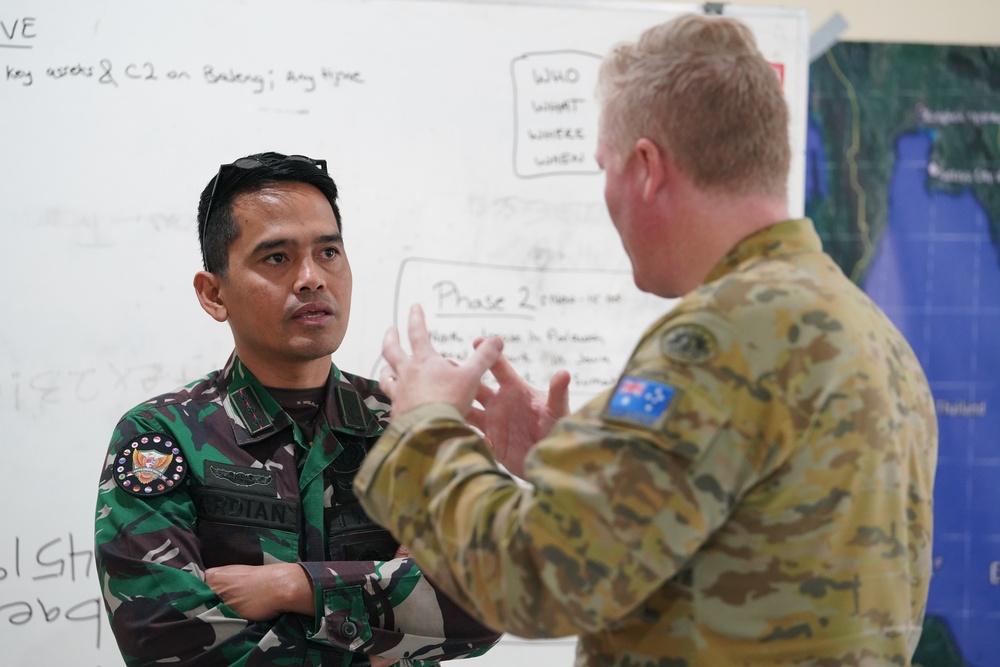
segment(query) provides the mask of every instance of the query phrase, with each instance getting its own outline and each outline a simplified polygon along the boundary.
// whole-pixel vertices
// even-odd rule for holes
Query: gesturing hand
[[[568,394],[570,375],[567,371],[559,371],[551,377],[548,394],[535,389],[521,378],[506,358],[501,354],[489,370],[499,384],[496,390],[481,382],[475,398],[484,408],[473,408],[467,416],[469,422],[483,431],[491,446],[494,456],[512,473],[520,477],[524,477],[524,458],[536,442],[545,437],[557,420],[569,413]],[[474,344],[478,348],[483,341],[477,340]]]
[[[383,390],[392,399],[394,414],[400,414],[426,403],[443,402],[454,405],[464,417],[468,413],[476,396],[482,376],[501,354],[503,343],[498,337],[487,338],[464,363],[457,365],[445,359],[434,349],[429,337],[422,308],[415,304],[410,311],[408,325],[408,336],[413,356],[407,355],[400,345],[398,333],[395,329],[388,330],[383,342],[383,356],[389,364],[380,373],[380,383]]]

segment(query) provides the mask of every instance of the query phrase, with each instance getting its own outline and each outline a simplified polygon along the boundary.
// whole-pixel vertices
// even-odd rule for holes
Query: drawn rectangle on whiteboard
[[[641,293],[634,286],[630,271],[574,269],[557,270],[411,258],[401,263],[395,298],[395,325],[404,332],[410,304],[422,304],[434,347],[445,357],[460,362],[468,358],[475,338],[494,334],[504,339],[506,356],[527,382],[545,389],[552,374],[558,369],[573,368],[570,392],[578,399],[585,399],[613,386],[637,338],[650,323],[669,309],[673,302]]]
[[[600,55],[579,51],[566,50],[541,53],[528,53],[513,60],[511,67],[514,90],[515,126],[514,164],[516,176],[525,178],[560,174],[599,173],[595,157],[599,110],[594,95],[598,72],[602,59]]]

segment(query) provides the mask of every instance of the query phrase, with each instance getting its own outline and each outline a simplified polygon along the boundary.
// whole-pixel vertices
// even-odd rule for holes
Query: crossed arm
[[[308,577],[302,567],[296,563],[276,563],[258,566],[232,565],[210,568],[205,573],[205,581],[227,606],[243,618],[252,621],[270,621],[282,614],[290,612],[310,616],[315,614],[313,590]],[[372,667],[387,667],[396,663],[397,659],[371,655],[369,659]],[[404,547],[399,547],[395,558],[405,558],[409,555]]]

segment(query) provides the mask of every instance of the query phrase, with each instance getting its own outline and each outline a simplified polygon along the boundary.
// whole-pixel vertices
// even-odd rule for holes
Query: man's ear
[[[641,190],[644,201],[651,202],[666,182],[668,170],[666,162],[668,158],[655,142],[645,137],[641,137],[636,141],[635,150],[635,157],[639,162],[642,169],[642,177]]]
[[[228,318],[228,311],[222,300],[220,291],[221,279],[216,274],[205,271],[199,271],[194,277],[193,285],[200,304],[205,311],[218,322],[225,322]]]

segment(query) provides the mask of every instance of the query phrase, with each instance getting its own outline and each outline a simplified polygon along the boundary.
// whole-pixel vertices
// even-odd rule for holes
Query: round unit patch
[[[664,355],[672,359],[687,363],[702,363],[708,361],[716,354],[718,347],[717,341],[713,333],[702,325],[691,323],[684,323],[669,329],[663,336],[661,340],[661,349]]]
[[[362,441],[358,439],[343,436],[339,439],[342,446],[342,450],[332,462],[329,467],[336,473],[343,474],[356,472],[360,467],[367,453],[367,451]]]
[[[179,447],[170,436],[160,433],[151,432],[138,435],[127,442],[119,451],[114,466],[114,478],[119,487],[131,494],[139,496],[155,496],[167,493],[177,488],[187,475],[188,464]]]

